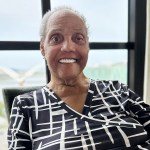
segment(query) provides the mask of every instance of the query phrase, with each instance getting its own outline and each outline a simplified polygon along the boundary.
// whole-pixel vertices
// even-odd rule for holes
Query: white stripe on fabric
[[[41,150],[42,144],[42,143],[41,141],[37,149],[37,150]]]
[[[83,148],[83,150],[88,150],[87,144],[85,139],[82,133],[81,136],[81,140]]]
[[[65,140],[64,142],[65,136],[65,118],[63,114],[62,116],[62,128],[60,140],[60,150],[65,150]]]
[[[34,101],[35,107],[35,111],[36,121],[38,118],[38,105],[37,100],[36,91],[34,91],[33,94]]]
[[[50,122],[49,120],[50,124],[50,136],[52,134],[53,124],[52,112],[51,103],[49,99],[49,112]]]
[[[77,127],[76,118],[74,118],[73,126],[74,130],[74,134],[77,135]]]
[[[30,138],[32,141],[32,126],[31,117],[29,117],[29,130]]]
[[[112,136],[107,127],[108,126],[104,126],[103,124],[103,127],[106,133],[109,137],[112,143],[114,144],[114,140]]]
[[[46,105],[46,98],[45,94],[44,89],[40,90],[42,91],[43,101],[44,101],[44,105]]]
[[[93,150],[96,150],[95,144],[90,130],[88,122],[85,121],[85,123],[87,130],[91,143]]]
[[[144,148],[140,145],[138,145],[138,148],[141,150],[150,150],[146,148]]]
[[[150,125],[150,120],[148,121],[143,124],[144,127],[148,125],[149,123]]]
[[[128,138],[122,129],[118,126],[117,127],[124,140],[126,147],[130,147],[130,145],[131,147],[130,142]]]

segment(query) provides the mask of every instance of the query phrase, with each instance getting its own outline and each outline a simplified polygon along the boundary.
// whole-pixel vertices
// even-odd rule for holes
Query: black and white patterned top
[[[124,150],[128,149],[135,150],[150,150],[150,107],[141,100],[134,92],[127,88],[127,86],[116,81],[99,81],[91,80],[87,97],[82,114],[77,112],[64,103],[52,90],[50,90],[45,86],[39,90],[24,94],[16,97],[13,104],[8,133],[8,139],[9,149],[14,150],[23,149],[32,150]]]

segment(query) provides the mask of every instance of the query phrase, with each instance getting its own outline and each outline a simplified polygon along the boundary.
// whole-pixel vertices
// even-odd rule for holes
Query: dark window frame
[[[127,49],[128,51],[128,77],[127,75],[128,80],[128,84],[131,89],[137,93],[142,97],[143,97],[144,79],[144,74],[145,54],[145,49],[146,29],[146,6],[147,0],[128,0],[128,42],[123,43],[117,42],[91,42],[89,47],[93,50],[108,49],[106,50],[113,49],[118,49],[116,50]],[[38,50],[39,48],[39,42],[27,41],[0,41],[0,50]],[[51,5],[50,0],[41,0],[42,16],[46,12],[51,9]],[[47,65],[46,68],[46,74],[47,82],[50,81],[50,76]]]
[[[128,0],[129,5],[128,8],[129,8],[128,13],[128,39],[129,43],[134,43],[134,48],[129,48],[128,51],[128,84],[131,89],[132,89],[142,97],[143,97],[144,85],[144,74],[145,58],[145,54],[146,28],[146,10],[147,0]]]

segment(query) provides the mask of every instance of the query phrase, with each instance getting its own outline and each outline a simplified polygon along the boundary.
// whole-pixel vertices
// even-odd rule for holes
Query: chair
[[[3,94],[5,108],[8,121],[9,123],[10,119],[10,115],[13,101],[16,96],[26,93],[31,91],[36,90],[42,87],[40,86],[36,86],[32,87],[19,87],[13,88],[15,87],[11,88],[3,88],[2,91],[2,96]]]

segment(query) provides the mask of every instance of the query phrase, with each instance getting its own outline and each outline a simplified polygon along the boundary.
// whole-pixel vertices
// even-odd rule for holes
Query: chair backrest
[[[15,87],[11,88],[4,88],[2,89],[2,93],[3,95],[5,108],[7,116],[8,122],[9,122],[11,110],[13,101],[16,96],[32,91],[36,90],[42,87],[43,86],[36,86],[32,87],[19,87],[13,88]]]

